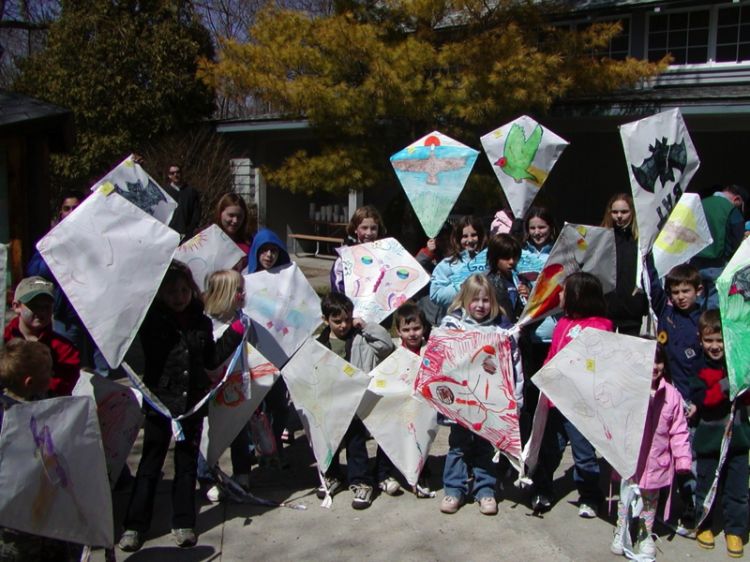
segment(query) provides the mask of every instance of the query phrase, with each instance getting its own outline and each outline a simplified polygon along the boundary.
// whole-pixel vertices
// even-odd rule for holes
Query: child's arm
[[[376,323],[365,322],[358,318],[353,321],[353,325],[361,330],[361,334],[378,359],[382,360],[393,352],[395,348],[393,341],[389,333],[383,327]]]
[[[208,332],[211,335],[204,351],[204,367],[208,369],[215,369],[222,365],[236,350],[242,341],[242,337],[244,332],[244,326],[240,320],[236,320],[228,327],[215,343],[213,340],[211,326],[211,320],[207,317],[203,317],[202,322],[207,322]]]
[[[433,272],[430,284],[430,299],[437,304],[442,305],[446,307],[450,305],[458,293],[458,291],[454,286],[450,278],[450,267],[447,261],[444,260],[437,265]]]
[[[670,447],[675,463],[675,471],[681,473],[690,472],[692,464],[692,452],[690,442],[689,430],[682,405],[681,396],[677,396],[673,403],[673,409],[671,417],[672,421],[669,433],[670,437]],[[675,389],[675,395],[680,395]]]

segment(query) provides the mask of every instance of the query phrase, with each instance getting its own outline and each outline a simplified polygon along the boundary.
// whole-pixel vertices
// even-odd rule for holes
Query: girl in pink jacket
[[[643,503],[640,520],[638,553],[653,558],[656,553],[656,548],[651,534],[656,514],[660,489],[666,487],[671,487],[675,473],[691,473],[692,455],[689,440],[689,432],[682,404],[681,395],[671,383],[665,368],[665,356],[661,346],[657,346],[652,380],[651,397],[636,472],[632,479],[639,487]],[[624,534],[627,530],[626,521],[628,507],[621,499],[618,503],[618,520],[610,550],[615,554],[622,555]],[[667,504],[665,518],[669,517],[669,504]]]

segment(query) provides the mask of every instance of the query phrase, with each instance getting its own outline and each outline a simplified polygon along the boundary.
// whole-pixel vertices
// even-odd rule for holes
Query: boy
[[[69,340],[53,332],[51,325],[54,296],[54,285],[40,276],[23,278],[16,289],[12,306],[16,315],[7,326],[4,333],[4,341],[7,342],[15,337],[31,341],[39,341],[51,350],[53,363],[49,392],[50,396],[59,396],[70,395],[78,379],[80,367],[79,352]]]
[[[0,383],[3,388],[0,398],[0,424],[6,410],[21,402],[36,400],[45,396],[49,384],[53,361],[49,348],[42,343],[15,338],[7,342],[4,349],[0,350]],[[9,528],[0,527],[0,559],[5,561],[44,560],[71,560],[80,556],[80,549],[73,545],[57,540],[14,530]]]
[[[359,369],[369,372],[395,349],[388,332],[378,324],[365,322],[360,318],[353,318],[353,302],[342,293],[332,292],[324,297],[321,304],[322,316],[326,326],[317,340]],[[373,491],[372,480],[368,472],[368,454],[366,446],[367,431],[361,420],[355,415],[342,441],[342,447],[346,446],[348,482],[354,496],[352,507],[359,510],[368,508],[371,504]],[[339,455],[336,454],[325,477],[326,486],[318,488],[317,494],[320,499],[326,498],[326,487],[331,496],[340,489],[342,485],[340,474]]]
[[[696,365],[695,376],[691,382],[692,409],[697,412],[698,422],[693,441],[693,446],[697,459],[697,486],[696,493],[697,505],[701,506],[712,484],[721,454],[721,444],[729,419],[731,408],[720,315],[718,310],[713,309],[704,312],[700,317],[699,330],[704,356]],[[719,493],[713,503],[721,502],[728,556],[738,558],[743,556],[743,538],[747,532],[748,518],[748,452],[750,448],[750,424],[747,405],[750,401],[750,396],[745,394],[737,398],[728,453],[720,474]],[[697,531],[697,543],[703,549],[714,549],[715,543],[712,527],[713,507]]]
[[[489,238],[487,259],[489,271],[487,276],[495,290],[498,303],[511,323],[516,323],[522,312],[529,293],[528,286],[521,283],[514,269],[521,255],[521,247],[517,240],[508,234],[498,234]]]

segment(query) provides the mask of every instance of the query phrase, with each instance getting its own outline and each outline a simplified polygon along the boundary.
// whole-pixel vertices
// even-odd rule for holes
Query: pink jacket
[[[690,471],[692,462],[692,455],[689,440],[689,432],[683,409],[681,396],[674,386],[662,379],[650,402],[639,457],[638,467],[634,478],[641,489],[654,490],[671,485],[676,471]]]
[[[550,348],[544,363],[549,362],[554,356],[572,340],[576,338],[583,329],[589,327],[606,331],[613,331],[613,324],[611,320],[601,317],[595,317],[579,318],[573,319],[566,316],[560,318],[554,329]]]

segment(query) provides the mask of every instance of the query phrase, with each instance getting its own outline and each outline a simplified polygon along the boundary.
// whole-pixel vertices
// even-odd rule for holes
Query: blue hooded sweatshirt
[[[248,254],[248,273],[254,273],[263,269],[258,260],[258,255],[261,247],[265,244],[273,244],[279,248],[279,255],[274,267],[287,264],[291,262],[286,246],[272,230],[265,228],[258,231],[254,238]]]

